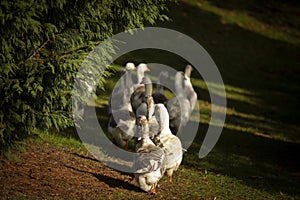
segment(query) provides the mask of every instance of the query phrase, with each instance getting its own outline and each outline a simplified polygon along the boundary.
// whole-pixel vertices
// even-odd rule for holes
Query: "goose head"
[[[137,68],[137,82],[138,84],[141,83],[143,76],[144,78],[144,73],[147,72],[151,71],[150,70],[146,64],[142,63],[138,65]]]
[[[140,115],[142,116],[138,116],[136,120],[136,130],[138,138],[138,141],[141,141],[143,145],[143,142],[146,138],[146,140],[149,139],[149,124],[147,119],[145,115]]]
[[[136,121],[136,125],[140,127],[146,127],[146,126],[148,123],[148,121],[145,115],[141,115],[137,117]]]
[[[129,63],[126,63],[125,68],[126,71],[131,71],[136,70],[135,64],[131,62],[127,62]]]
[[[135,71],[137,69],[134,63],[130,62],[127,62],[126,64],[121,71],[121,76],[127,73],[128,72]]]
[[[193,72],[193,67],[191,65],[187,65],[185,69],[185,77],[190,78],[191,74],[192,70]]]

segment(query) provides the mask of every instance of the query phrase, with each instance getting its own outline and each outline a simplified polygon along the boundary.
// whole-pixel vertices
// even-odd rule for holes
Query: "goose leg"
[[[153,185],[153,188],[150,193],[152,194],[156,194],[156,189],[157,183],[156,181]]]
[[[126,150],[128,150],[128,140],[124,141],[126,142],[125,147]]]
[[[173,181],[172,175],[170,175],[169,180],[171,184]]]

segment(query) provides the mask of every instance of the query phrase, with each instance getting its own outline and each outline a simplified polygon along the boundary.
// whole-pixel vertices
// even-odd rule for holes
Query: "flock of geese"
[[[121,77],[118,85],[114,89],[110,98],[108,107],[109,117],[108,130],[111,134],[115,144],[120,147],[128,150],[128,141],[133,139],[135,146],[135,151],[137,155],[133,166],[135,171],[134,176],[140,188],[149,193],[156,193],[156,188],[157,184],[164,174],[168,175],[170,183],[172,180],[173,172],[176,171],[181,163],[183,155],[183,148],[180,140],[176,135],[187,123],[191,114],[197,103],[197,95],[190,81],[190,76],[193,68],[189,65],[187,65],[184,72],[178,71],[174,78],[175,94],[177,96],[168,100],[164,94],[164,87],[162,83],[169,75],[167,71],[160,72],[156,86],[155,92],[153,92],[153,86],[150,78],[144,74],[151,70],[146,64],[142,63],[137,66],[130,62],[123,67]],[[137,73],[136,82],[133,84],[132,73],[135,69]]]

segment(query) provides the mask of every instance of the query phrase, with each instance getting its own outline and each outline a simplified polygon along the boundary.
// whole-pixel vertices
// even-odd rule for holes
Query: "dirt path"
[[[35,143],[27,146],[27,150],[20,155],[20,161],[5,161],[0,169],[0,197],[6,199],[10,198],[27,197],[54,199],[111,199],[116,197],[116,192],[121,192],[125,188],[127,192],[140,193],[145,196],[139,189],[131,176],[122,174],[105,166],[96,160],[90,155],[83,152],[77,152],[67,148],[52,147],[46,143]]]

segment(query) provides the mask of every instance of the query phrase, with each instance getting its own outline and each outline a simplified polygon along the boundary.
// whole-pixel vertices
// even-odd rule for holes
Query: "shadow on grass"
[[[130,191],[141,192],[143,191],[138,187],[123,180],[109,176],[101,174],[91,172],[75,168],[76,167],[68,166],[64,166],[66,167],[73,170],[83,173],[85,173],[90,174],[96,178],[100,181],[105,183],[111,187],[114,188],[123,188]]]
[[[224,130],[217,144],[213,150],[208,156],[201,160],[199,159],[198,154],[201,145],[205,134],[203,130],[207,129],[207,125],[201,124],[199,130],[198,134],[192,145],[184,156],[183,165],[189,168],[213,171],[214,173],[235,178],[252,187],[260,190],[264,190],[273,193],[283,192],[291,195],[295,195],[299,194],[299,173],[300,163],[298,157],[298,153],[300,149],[300,145],[296,143],[285,142],[268,138],[258,136],[248,133],[239,132],[227,129]]]
[[[83,159],[85,159],[90,160],[96,162],[100,162],[102,161],[95,158],[91,158],[93,157],[81,155],[77,153],[73,153],[73,155],[75,155]],[[117,171],[122,175],[131,176],[133,179],[133,174],[131,173],[129,173],[113,169],[116,171]],[[110,163],[106,161],[106,162],[102,164],[105,164],[106,165]],[[123,168],[125,166],[123,165],[122,165]],[[113,164],[116,165],[116,163]],[[121,165],[119,166],[121,167]]]

